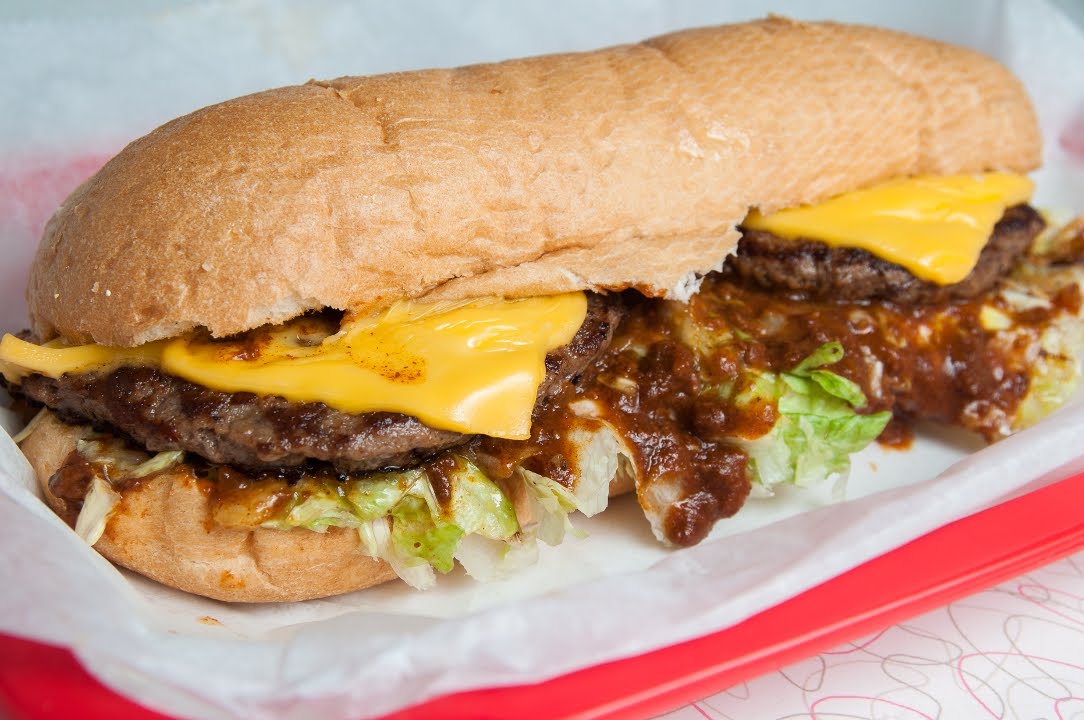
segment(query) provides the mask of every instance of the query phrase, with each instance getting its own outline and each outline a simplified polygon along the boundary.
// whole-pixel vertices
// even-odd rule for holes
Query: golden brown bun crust
[[[211,521],[209,501],[186,465],[151,477],[136,488],[122,493],[122,499],[94,548],[111,561],[174,588],[220,600],[235,602],[268,602],[303,600],[346,593],[396,578],[394,573],[385,563],[362,554],[356,531],[334,528],[323,534],[296,528],[288,531],[261,528],[246,530],[218,527]],[[48,481],[74,447],[81,429],[61,422],[49,414],[20,445],[33,467],[47,503],[57,512],[63,512],[62,502],[49,492]]]
[[[753,205],[765,211],[815,201],[898,175],[1032,169],[1039,163],[1040,141],[1034,113],[1020,83],[995,61],[971,51],[880,29],[769,18],[759,22],[687,31],[592,53],[547,56],[489,65],[337,80],[258,93],[197,111],[134,142],[70,197],[49,223],[33,268],[27,296],[35,335],[129,346],[206,325],[216,336],[230,334],[318,307],[368,309],[405,297],[457,298],[635,287],[654,295],[687,296],[696,286],[694,274],[716,267],[737,242],[734,227]]]

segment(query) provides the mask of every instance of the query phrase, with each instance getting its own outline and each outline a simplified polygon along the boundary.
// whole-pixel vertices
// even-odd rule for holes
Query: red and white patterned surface
[[[1013,720],[1084,718],[1084,553],[1079,553],[985,591],[716,694],[663,716],[667,720],[733,720],[749,718],[788,720],[840,720],[858,718],[906,720],[944,720],[960,718],[990,718]]]

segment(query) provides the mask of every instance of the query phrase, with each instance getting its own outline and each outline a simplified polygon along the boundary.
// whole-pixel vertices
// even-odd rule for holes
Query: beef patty
[[[386,412],[348,414],[319,403],[296,403],[281,397],[214,391],[149,367],[125,367],[106,372],[66,375],[56,380],[39,374],[24,378],[20,391],[29,398],[47,405],[67,420],[107,425],[128,435],[152,451],[181,449],[195,453],[211,461],[255,469],[293,467],[312,460],[329,461],[343,472],[413,466],[438,451],[466,442],[468,435],[430,428],[411,416]],[[538,391],[542,401],[576,378],[608,345],[624,311],[619,297],[590,294],[585,321],[570,343],[549,353],[546,359],[547,374]]]
[[[1026,204],[1008,208],[997,224],[974,269],[965,279],[957,283],[943,286],[921,280],[899,265],[889,262],[861,249],[833,247],[819,241],[804,239],[785,239],[763,231],[745,230],[735,253],[727,259],[723,272],[730,280],[744,285],[783,291],[799,299],[850,302],[869,300],[885,300],[903,304],[932,304],[974,297],[991,289],[1028,249],[1045,224],[1038,212]]]

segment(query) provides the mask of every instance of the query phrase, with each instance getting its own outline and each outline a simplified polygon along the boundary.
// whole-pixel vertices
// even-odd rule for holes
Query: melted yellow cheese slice
[[[829,245],[864,249],[888,261],[902,266],[921,279],[944,285],[961,281],[972,271],[997,222],[1008,207],[1027,201],[1033,192],[1033,182],[1025,176],[1007,173],[988,173],[979,175],[923,176],[887,182],[868,189],[843,194],[816,205],[787,209],[765,216],[753,210],[742,224],[747,228],[766,231],[785,238],[805,238],[822,241]]]
[[[340,328],[320,328],[320,318],[299,318],[286,324],[253,331],[238,339],[215,340],[196,334],[134,348],[112,348],[94,345],[66,347],[54,342],[39,347],[6,334],[0,343],[0,369],[13,382],[30,371],[56,377],[69,372],[84,372],[129,364],[156,365],[166,372],[216,390],[281,396],[293,401],[317,401],[344,412],[388,411],[409,414],[436,428],[515,439],[529,438],[531,415],[539,386],[545,375],[545,354],[571,341],[586,317],[586,297],[582,292],[554,296],[453,304],[399,303],[378,315],[346,320]]]

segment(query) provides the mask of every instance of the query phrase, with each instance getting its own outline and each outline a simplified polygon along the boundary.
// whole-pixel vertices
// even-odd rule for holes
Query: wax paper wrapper
[[[603,515],[576,523],[589,535],[543,551],[540,562],[511,580],[480,584],[454,572],[424,594],[397,583],[332,599],[274,606],[229,606],[178,593],[117,570],[84,545],[37,498],[28,467],[8,437],[0,432],[0,630],[69,647],[105,683],[153,708],[185,716],[260,718],[356,717],[381,714],[440,694],[489,686],[526,683],[638,653],[724,628],[947,522],[1083,469],[1084,403],[1077,401],[1028,431],[984,449],[974,438],[936,428],[926,429],[908,452],[871,448],[856,457],[845,501],[835,503],[831,486],[754,501],[697,548],[667,552],[656,543],[634,499],[617,500]],[[0,329],[18,331],[26,320],[21,288],[45,217],[66,193],[129,140],[176,115],[244,92],[316,78],[492,60],[525,54],[581,49],[634,40],[676,28],[777,14],[883,24],[976,47],[1002,58],[1025,80],[1038,106],[1047,142],[1045,168],[1036,175],[1041,206],[1084,209],[1084,36],[1056,7],[1042,2],[762,3],[745,2],[501,3],[303,4],[73,4],[62,13],[29,5],[8,10],[0,35],[0,56],[7,71],[0,121]]]

